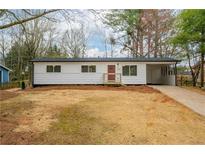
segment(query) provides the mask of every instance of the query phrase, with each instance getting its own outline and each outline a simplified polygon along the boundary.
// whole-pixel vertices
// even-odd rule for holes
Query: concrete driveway
[[[205,96],[189,90],[179,87],[175,86],[171,86],[157,85],[153,85],[149,87],[151,87],[160,91],[170,97],[174,99],[179,102],[188,107],[194,111],[200,114],[205,116]]]

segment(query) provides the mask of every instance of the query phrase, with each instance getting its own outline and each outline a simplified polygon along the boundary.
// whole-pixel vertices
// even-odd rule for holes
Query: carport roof
[[[180,60],[178,60],[171,58],[144,58],[141,57],[137,58],[36,58],[30,61],[33,62],[180,62]]]

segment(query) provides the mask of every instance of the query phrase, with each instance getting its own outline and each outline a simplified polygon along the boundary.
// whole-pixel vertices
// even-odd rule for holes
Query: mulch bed
[[[40,91],[57,90],[71,89],[80,90],[104,90],[121,91],[134,91],[144,93],[160,93],[159,91],[152,88],[144,85],[130,86],[110,86],[94,85],[60,85],[56,86],[41,86],[33,88],[27,89],[24,91]]]

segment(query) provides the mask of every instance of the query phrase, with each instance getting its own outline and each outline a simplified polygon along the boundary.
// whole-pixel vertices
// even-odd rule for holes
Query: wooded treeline
[[[69,28],[60,33],[57,26],[62,22],[69,22],[73,21],[71,14],[76,12],[73,10],[0,10],[0,20],[1,18],[0,27],[0,40],[1,62],[11,69],[10,76],[12,81],[26,79],[31,79],[31,64],[29,61],[37,57],[76,57],[80,56],[85,52],[86,46],[86,36],[84,33],[84,28],[82,24],[79,28],[70,26]]]
[[[123,46],[122,50],[126,50],[130,52],[130,56],[135,57],[141,56],[148,57],[167,57],[174,56],[175,48],[168,43],[170,37],[174,34],[175,30],[173,27],[174,19],[175,21],[176,15],[175,10],[114,10],[107,14],[105,18],[105,23],[113,28],[114,32],[122,34],[118,36],[119,37],[115,40]]]
[[[157,10],[152,9],[148,10],[86,10],[101,21],[103,29],[109,29],[109,35],[105,38],[110,46],[111,57],[115,51],[119,50],[122,52],[126,52],[128,57],[156,57],[154,58],[167,57],[178,58],[188,62],[189,70],[190,68],[194,87],[200,71],[203,76],[203,72],[204,56],[205,48],[205,10],[165,10],[167,9]],[[37,57],[85,57],[88,44],[87,41],[89,35],[84,22],[79,21],[78,17],[84,15],[82,10],[28,10],[24,9],[22,10],[0,10],[0,54],[1,62],[14,71],[11,72],[11,80],[16,80],[29,79],[31,75],[31,67],[30,60]],[[62,23],[69,24],[69,28],[61,30],[58,26]],[[73,26],[76,21],[79,26]],[[84,17],[79,20],[86,20]],[[192,68],[197,65],[197,69]],[[201,81],[201,86],[203,86],[203,81]],[[92,23],[96,21],[88,21]]]

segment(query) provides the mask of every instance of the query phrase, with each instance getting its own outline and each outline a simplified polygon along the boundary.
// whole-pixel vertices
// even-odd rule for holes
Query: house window
[[[135,65],[131,65],[130,68],[130,76],[136,76],[137,74],[137,66]]]
[[[89,72],[96,72],[96,66],[95,65],[91,65],[90,67],[89,65]]]
[[[86,65],[82,65],[81,68],[81,72],[85,72],[83,73],[88,72],[96,72],[96,66],[94,65],[89,65],[91,66]]]
[[[47,72],[61,72],[61,66],[59,65],[54,65],[56,66],[51,65],[47,65]]]
[[[81,72],[88,72],[88,66],[87,65],[83,65],[82,67],[81,65]]]
[[[51,65],[47,65],[47,72],[53,72],[53,66]]]
[[[123,76],[129,76],[129,66],[123,66]]]
[[[54,65],[54,72],[61,72],[61,66],[60,65],[56,65],[55,67]]]
[[[125,65],[127,66],[123,66],[122,70],[123,69],[122,75],[123,73],[123,76],[137,76],[137,65]]]

